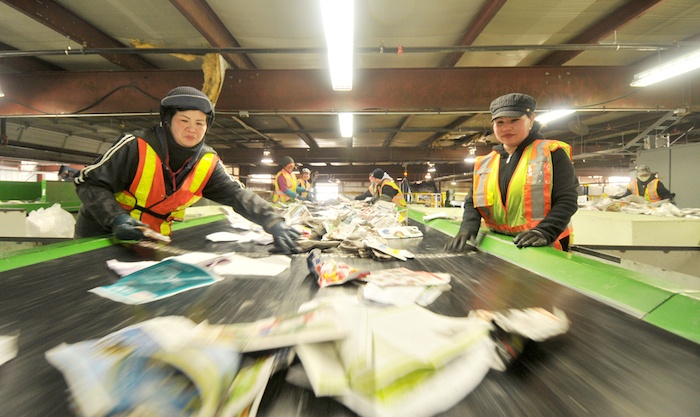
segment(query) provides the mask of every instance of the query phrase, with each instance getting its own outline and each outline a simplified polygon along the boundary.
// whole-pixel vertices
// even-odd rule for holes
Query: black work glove
[[[543,233],[536,229],[533,229],[519,233],[513,240],[513,243],[519,248],[534,246],[535,247],[547,246],[549,243]]]
[[[139,228],[148,227],[142,222],[135,219],[128,214],[124,213],[114,217],[111,223],[112,232],[115,237],[120,240],[140,240],[144,239],[145,235]]]
[[[289,225],[284,221],[281,221],[270,227],[270,234],[273,235],[275,245],[282,253],[287,254],[298,252],[298,247],[295,240],[300,237],[300,233]]]
[[[444,249],[445,251],[454,252],[461,252],[465,250],[477,250],[473,240],[477,237],[478,230],[460,230],[457,234],[452,241],[447,244]]]

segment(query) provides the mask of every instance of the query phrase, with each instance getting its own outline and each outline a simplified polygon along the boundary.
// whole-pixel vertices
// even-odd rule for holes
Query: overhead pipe
[[[380,46],[355,48],[355,53],[362,54],[398,54],[400,49],[402,54],[411,53],[435,53],[480,52],[529,51],[537,50],[546,51],[605,50],[630,50],[650,52],[684,48],[700,48],[700,42],[674,42],[663,44],[641,44],[625,43],[591,44],[530,45],[464,45],[429,47],[409,47],[405,46],[393,47]],[[73,49],[69,47],[61,50],[12,50],[0,51],[0,58],[32,57],[66,55],[74,56],[79,55],[162,54],[180,54],[205,55],[209,53],[230,54],[322,54],[327,52],[326,48],[256,48],[234,47],[180,48],[87,48]]]

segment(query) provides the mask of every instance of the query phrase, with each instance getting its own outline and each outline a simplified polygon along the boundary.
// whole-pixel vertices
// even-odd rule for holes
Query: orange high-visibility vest
[[[212,152],[204,153],[177,190],[167,197],[161,159],[153,149],[143,138],[138,138],[139,160],[138,169],[129,189],[115,193],[115,197],[122,207],[129,212],[132,217],[143,222],[156,231],[164,235],[171,235],[172,221],[183,221],[185,209],[199,200],[202,196],[202,192],[213,172],[218,161],[218,156]]]
[[[524,150],[508,186],[506,203],[504,206],[499,183],[499,170],[501,159],[497,151],[493,151],[487,155],[476,158],[474,170],[473,195],[474,207],[479,210],[487,226],[496,232],[513,236],[521,232],[534,228],[551,210],[551,196],[553,176],[551,153],[560,148],[565,150],[571,159],[571,148],[568,144],[557,141],[540,139],[527,146]],[[570,222],[569,225],[555,241],[554,246],[560,248],[559,240],[572,234],[573,228]],[[522,193],[514,191],[521,189]]]
[[[281,174],[286,182],[288,190],[289,188],[296,194],[297,181],[295,176],[282,169],[276,174],[274,183],[275,187],[275,192],[273,196],[273,202],[278,202],[276,201],[285,202],[291,200],[291,197],[281,190],[279,186],[278,180]]]
[[[376,187],[376,191],[381,198],[382,194],[382,188],[384,185],[388,185],[397,190],[397,194],[393,197],[391,201],[398,206],[402,207],[406,207],[407,203],[402,192],[395,182],[387,178],[387,179],[382,180],[382,182]]]
[[[662,200],[658,193],[658,187],[660,180],[657,177],[648,183],[644,195],[645,199],[650,202],[657,202]],[[640,196],[638,182],[636,178],[631,182],[630,181],[629,187],[633,195]]]

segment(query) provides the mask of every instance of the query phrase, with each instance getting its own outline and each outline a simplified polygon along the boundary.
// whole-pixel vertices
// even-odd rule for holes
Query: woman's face
[[[500,117],[495,119],[492,123],[494,133],[498,141],[504,145],[508,149],[514,149],[521,143],[522,143],[529,134],[533,124],[535,116],[533,115],[524,115],[518,118]]]
[[[199,144],[204,138],[207,128],[207,115],[203,112],[199,110],[186,110],[184,111],[177,111],[173,117],[170,126],[170,131],[176,143],[181,146],[187,148],[191,148]]]

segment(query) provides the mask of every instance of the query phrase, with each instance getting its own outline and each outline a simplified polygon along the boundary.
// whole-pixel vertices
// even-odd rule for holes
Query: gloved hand
[[[120,240],[141,240],[145,238],[144,233],[137,227],[148,227],[142,222],[135,219],[128,214],[124,213],[117,216],[112,219],[111,224],[112,232],[115,237]]]
[[[270,228],[270,232],[273,236],[275,245],[282,253],[289,254],[294,253],[298,251],[298,247],[295,240],[300,237],[300,233],[289,225],[284,221],[280,221]]]
[[[460,230],[457,234],[452,241],[447,244],[444,249],[445,251],[454,252],[461,252],[465,250],[476,250],[476,245],[475,247],[474,240],[478,234],[478,230]]]
[[[546,238],[542,232],[536,229],[532,229],[520,233],[513,239],[513,243],[519,248],[534,246],[535,247],[547,246],[549,242],[548,242]]]

